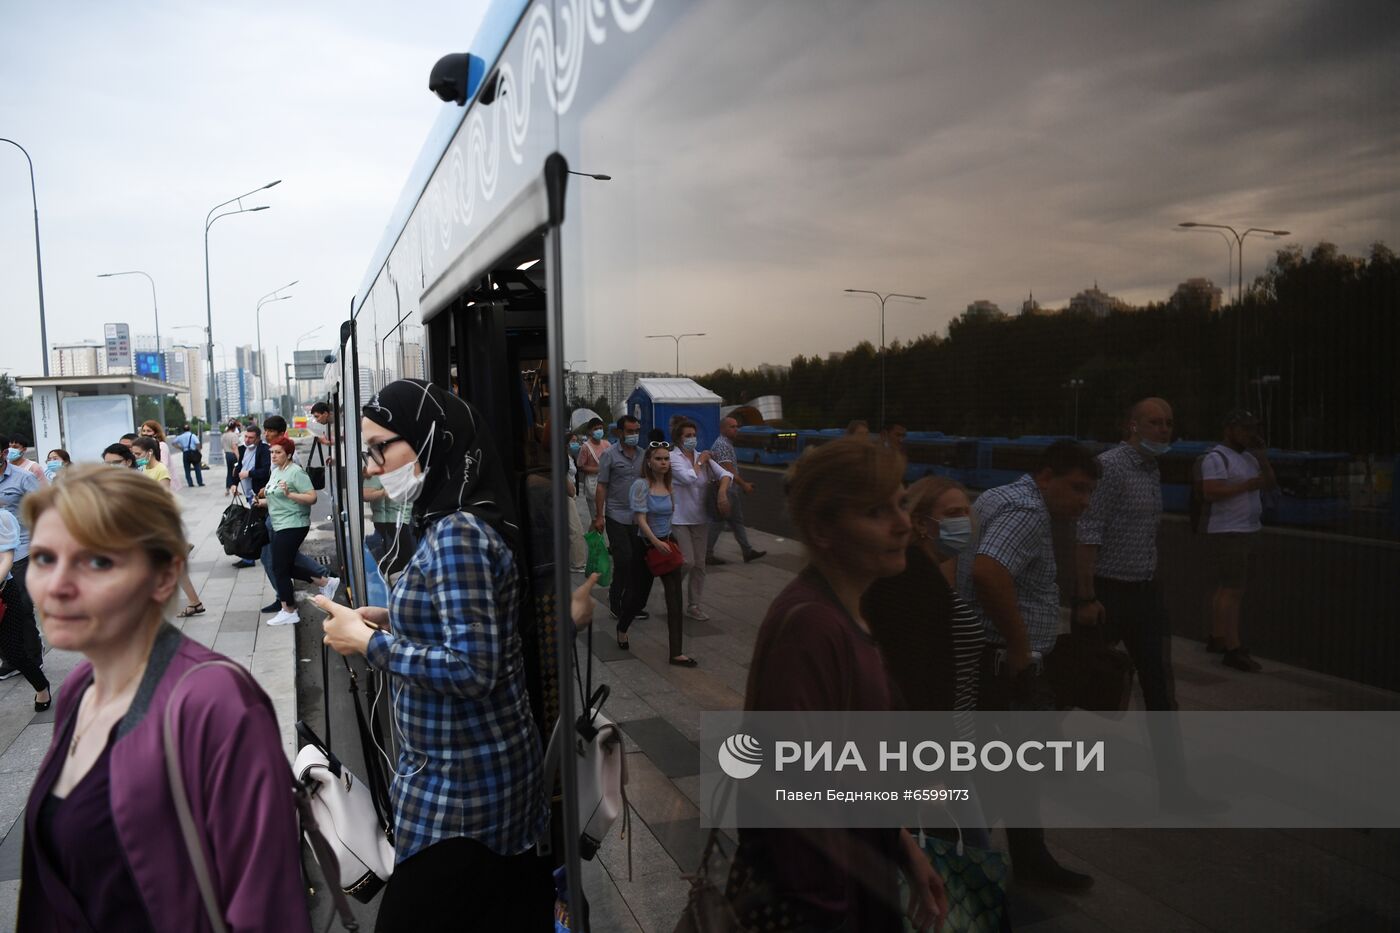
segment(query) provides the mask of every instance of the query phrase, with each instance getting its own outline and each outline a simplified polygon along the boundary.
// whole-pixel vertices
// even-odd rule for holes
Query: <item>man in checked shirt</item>
[[[1162,398],[1146,398],[1136,403],[1128,413],[1125,440],[1097,457],[1103,473],[1089,506],[1077,524],[1076,591],[1072,601],[1075,627],[1101,626],[1110,644],[1122,640],[1135,666],[1147,711],[1168,711],[1176,709],[1170,653],[1171,633],[1157,572],[1157,536],[1162,511],[1161,478],[1157,458],[1169,450],[1173,429],[1173,408]]]
[[[1162,398],[1144,398],[1129,409],[1124,441],[1098,456],[1102,474],[1086,512],[1078,522],[1072,623],[1077,631],[1100,627],[1109,645],[1122,640],[1137,671],[1146,710],[1164,712],[1177,710],[1170,651],[1171,630],[1157,573],[1157,535],[1162,512],[1161,481],[1157,458],[1169,450],[1174,425],[1172,407]],[[1212,813],[1224,808],[1220,802],[1202,796],[1189,784],[1180,734],[1172,717],[1149,717],[1148,728],[1154,755],[1161,806],[1182,813]]]
[[[1060,632],[1060,601],[1051,519],[1076,520],[1089,505],[1101,468],[1090,450],[1070,440],[1059,440],[1045,449],[1034,473],[982,493],[973,505],[973,526],[980,530],[977,547],[960,558],[959,585],[963,596],[981,617],[987,640],[980,665],[979,710],[1053,710],[1053,694],[1043,674],[1043,659],[1052,649]],[[1018,882],[1031,881],[1071,892],[1085,891],[1094,884],[1091,876],[1061,866],[1046,847],[1043,828],[1007,827],[1008,846]]]

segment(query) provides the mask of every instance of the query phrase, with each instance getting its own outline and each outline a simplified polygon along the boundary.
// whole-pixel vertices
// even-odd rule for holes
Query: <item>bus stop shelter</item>
[[[187,391],[184,386],[126,374],[96,376],[20,377],[15,380],[18,385],[32,391],[33,443],[40,460],[49,450],[60,448],[67,450],[75,463],[101,463],[103,449],[135,429],[135,399],[140,396],[162,396]]]

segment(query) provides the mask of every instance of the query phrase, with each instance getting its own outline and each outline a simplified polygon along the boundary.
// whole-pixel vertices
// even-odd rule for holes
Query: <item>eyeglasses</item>
[[[407,442],[403,437],[394,437],[379,442],[369,443],[361,453],[367,459],[372,461],[377,465],[383,467],[385,462],[384,451],[388,446],[398,442]]]
[[[664,449],[669,450],[673,447],[669,442],[663,441],[652,441],[647,444],[650,449]]]

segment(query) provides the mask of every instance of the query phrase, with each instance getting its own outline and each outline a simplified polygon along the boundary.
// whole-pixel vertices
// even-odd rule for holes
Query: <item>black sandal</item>
[[[203,614],[206,610],[201,601],[187,606],[176,615],[177,618],[188,618],[199,614]]]
[[[620,632],[617,637],[617,644],[620,650],[630,651],[630,641],[624,640],[623,636]]]
[[[679,666],[690,668],[698,667],[698,661],[691,657],[673,657],[669,659],[669,664]]]
[[[48,691],[51,694],[49,700],[41,702],[35,699],[34,704],[34,709],[36,713],[41,713],[46,711],[51,707],[53,699],[53,691],[51,687]]]

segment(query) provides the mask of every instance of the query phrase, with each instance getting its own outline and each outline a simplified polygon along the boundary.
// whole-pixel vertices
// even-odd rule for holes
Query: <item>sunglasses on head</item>
[[[671,449],[672,445],[668,442],[664,441],[652,441],[647,444],[650,449]]]

